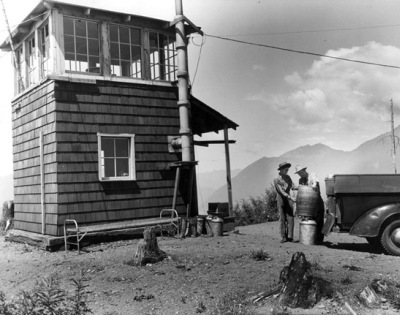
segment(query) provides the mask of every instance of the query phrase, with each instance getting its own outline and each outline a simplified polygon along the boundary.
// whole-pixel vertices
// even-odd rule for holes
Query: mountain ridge
[[[325,188],[324,179],[330,174],[360,174],[393,173],[393,167],[391,151],[392,145],[391,136],[391,132],[386,132],[361,144],[353,150],[347,151],[334,149],[324,144],[320,143],[300,146],[277,157],[261,157],[246,167],[237,175],[232,180],[232,184],[233,198],[234,202],[238,202],[251,196],[254,197],[264,194],[266,188],[270,187],[274,178],[278,175],[277,166],[284,161],[293,164],[288,173],[296,184],[299,178],[295,173],[295,166],[298,165],[306,166],[309,170],[316,173],[319,178],[321,185],[321,192],[324,199],[325,195]],[[209,202],[227,202],[226,184],[214,192],[210,197]],[[400,126],[395,128],[395,136],[399,138],[400,130]],[[396,156],[396,165],[400,161]]]

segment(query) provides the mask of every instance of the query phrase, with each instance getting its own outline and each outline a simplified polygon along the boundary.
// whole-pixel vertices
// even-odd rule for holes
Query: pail
[[[307,186],[303,185],[304,186],[299,186],[297,196],[296,208],[297,214],[298,216],[309,217],[315,217],[317,213],[319,204],[319,193],[312,188],[311,186]]]
[[[219,217],[215,216],[209,221],[210,223],[210,224],[213,236],[222,236],[223,234],[223,219]]]
[[[207,235],[208,236],[213,236],[213,233],[211,227],[211,221],[213,217],[211,216],[207,216],[205,220],[205,224]]]
[[[313,220],[304,220],[300,222],[299,233],[299,242],[306,245],[314,245],[316,240],[317,225],[315,221]]]

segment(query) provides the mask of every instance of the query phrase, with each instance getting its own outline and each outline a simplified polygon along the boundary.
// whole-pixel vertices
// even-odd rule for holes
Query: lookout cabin
[[[13,52],[15,73],[15,95],[12,101],[14,200],[14,233],[36,234],[58,237],[63,236],[63,225],[66,219],[74,219],[81,225],[102,225],[129,226],[130,222],[159,217],[161,209],[174,207],[181,217],[198,215],[196,185],[188,185],[190,170],[181,167],[181,150],[172,143],[180,138],[180,116],[178,104],[177,61],[174,24],[169,21],[75,5],[60,1],[46,0],[39,3],[0,46],[0,50]],[[195,162],[193,136],[238,127],[235,123],[194,97],[190,96],[191,153]],[[185,24],[187,35],[194,31],[189,24]],[[181,171],[177,182],[177,168]]]

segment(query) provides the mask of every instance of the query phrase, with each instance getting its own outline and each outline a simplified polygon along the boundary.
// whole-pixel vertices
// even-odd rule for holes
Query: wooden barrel
[[[319,204],[319,193],[309,186],[299,186],[298,193],[297,192],[296,212],[298,216],[309,217],[315,217],[317,213]]]

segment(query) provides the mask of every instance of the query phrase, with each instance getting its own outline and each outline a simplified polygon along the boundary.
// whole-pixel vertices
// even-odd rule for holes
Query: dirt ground
[[[356,314],[397,314],[389,303],[383,303],[380,309],[368,309],[361,305],[355,296],[361,292],[373,279],[384,279],[399,282],[400,257],[389,256],[373,250],[364,239],[343,234],[333,233],[327,238],[323,245],[305,245],[298,243],[279,243],[278,222],[236,228],[236,232],[225,233],[223,237],[191,237],[183,239],[168,237],[158,237],[159,247],[168,254],[169,258],[159,263],[142,267],[135,267],[126,263],[134,257],[139,239],[119,241],[88,246],[84,248],[80,255],[75,251],[46,252],[23,244],[13,243],[5,241],[4,236],[0,236],[0,251],[1,289],[8,299],[23,289],[29,291],[43,276],[56,275],[65,281],[79,274],[80,269],[86,270],[88,279],[90,307],[95,315],[114,314],[213,314],[215,307],[222,296],[242,292],[251,297],[276,285],[282,268],[290,263],[292,255],[296,252],[303,252],[315,271],[320,276],[331,283],[339,293],[339,298],[321,300],[312,310],[288,309],[288,314],[351,314],[345,303],[349,305]],[[273,296],[254,305],[254,314],[271,314],[273,305],[276,301]],[[262,261],[256,261],[251,254],[260,250],[267,252],[269,259]],[[299,239],[299,221],[295,225],[295,240]]]

